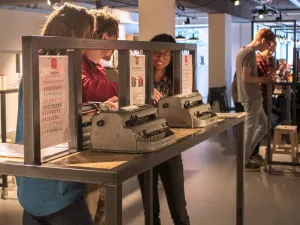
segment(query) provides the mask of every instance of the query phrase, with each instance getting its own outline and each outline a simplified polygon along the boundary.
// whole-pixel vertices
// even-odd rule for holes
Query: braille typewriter
[[[89,103],[84,103],[82,106],[82,126],[83,140],[83,144],[86,145],[90,144],[90,135],[92,123],[92,117],[102,109],[100,107],[101,103],[95,102],[87,102]]]
[[[115,152],[138,153],[151,152],[156,151],[174,143],[175,141],[175,135],[170,129],[165,119],[159,118],[157,116],[157,110],[154,106],[147,105],[141,106],[130,106],[124,107],[116,111],[102,111],[93,116],[92,120],[91,139],[92,148],[96,151],[111,151]]]
[[[212,112],[210,104],[204,104],[202,96],[198,93],[193,93],[191,94],[182,94],[169,97],[162,99],[158,102],[158,117],[166,118],[167,122],[170,127],[189,128],[206,127],[218,122],[218,118],[216,114]]]

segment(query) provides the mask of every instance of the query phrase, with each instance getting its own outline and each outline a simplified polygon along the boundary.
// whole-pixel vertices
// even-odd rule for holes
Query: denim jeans
[[[59,212],[52,214],[48,216],[38,217],[33,216],[24,211],[23,216],[23,225],[93,225],[93,222],[89,211],[87,207],[84,199],[82,199],[59,211]]]
[[[153,170],[153,218],[154,216],[153,225],[161,225],[160,216],[160,208],[158,190],[158,176],[160,175],[165,191],[166,196],[169,208],[173,221],[175,225],[190,225],[189,217],[187,211],[186,207],[186,203],[184,189],[184,180],[183,167],[181,155],[179,155],[157,166]],[[143,174],[138,176],[139,184],[141,189],[143,200],[144,198],[144,178]]]
[[[246,165],[249,161],[249,158],[252,154],[254,150],[257,145],[266,134],[267,132],[267,117],[263,109],[263,105],[261,100],[257,100],[257,101],[248,102],[246,103],[242,103],[245,111],[247,113],[246,117],[245,126],[245,149],[246,147],[245,156],[245,161]]]
[[[238,102],[234,102],[235,107],[235,111],[236,113],[245,112],[244,108],[242,104]],[[259,154],[260,146],[260,141],[255,148],[251,156],[257,156]]]

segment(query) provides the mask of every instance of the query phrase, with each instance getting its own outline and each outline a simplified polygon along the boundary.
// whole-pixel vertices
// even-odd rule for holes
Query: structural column
[[[232,70],[232,56],[232,51],[231,16],[227,14],[210,14],[208,19],[209,23],[209,88],[212,88],[226,86],[227,88],[227,94],[228,102],[230,103],[231,92]]]
[[[139,0],[138,4],[139,6],[139,41],[149,41],[153,37],[158,34],[165,33],[170,35],[175,36],[175,13],[176,5],[175,0]]]

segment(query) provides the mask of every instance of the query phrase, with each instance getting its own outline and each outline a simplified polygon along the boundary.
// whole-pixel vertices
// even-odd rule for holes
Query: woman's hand
[[[157,103],[163,96],[156,88],[154,88],[153,95],[153,97],[152,97],[155,102]]]

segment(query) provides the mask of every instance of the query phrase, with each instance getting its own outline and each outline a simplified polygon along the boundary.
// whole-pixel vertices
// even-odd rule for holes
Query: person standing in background
[[[263,52],[259,52],[256,54],[256,58],[258,77],[261,77],[265,75],[270,71],[270,73],[275,73],[277,69],[277,67],[275,67],[275,61],[273,55],[276,46],[275,44],[272,48],[268,49]],[[232,87],[232,96],[235,106],[235,111],[238,112],[244,112],[244,108],[242,104],[243,103],[238,102],[237,84],[236,79],[236,75],[235,75],[233,80]],[[259,154],[260,144],[261,143],[258,143],[253,152],[250,158],[250,161],[259,164],[263,165],[264,161],[263,157]],[[265,84],[260,84],[261,89],[263,98],[263,108],[266,115],[267,113],[267,85]]]
[[[260,165],[256,163],[251,162],[250,158],[254,150],[257,145],[267,132],[267,118],[262,105],[263,100],[262,93],[260,89],[260,84],[270,82],[274,79],[272,71],[268,71],[264,76],[258,77],[256,58],[255,51],[263,52],[274,47],[276,39],[275,35],[270,29],[263,28],[258,31],[253,41],[239,51],[236,61],[236,77],[238,98],[238,102],[241,102],[246,113],[247,111],[245,125],[245,144],[246,148],[245,157],[245,167],[246,171],[260,171]]]

